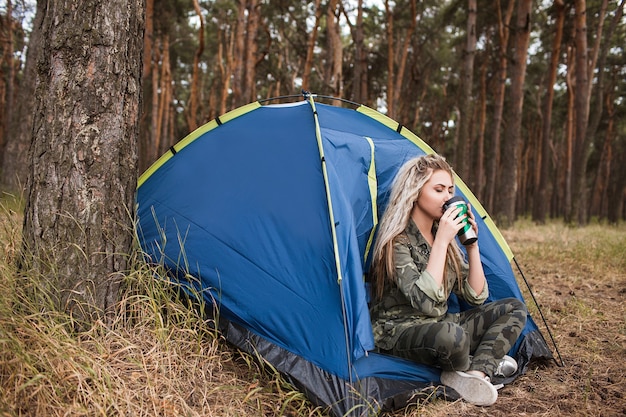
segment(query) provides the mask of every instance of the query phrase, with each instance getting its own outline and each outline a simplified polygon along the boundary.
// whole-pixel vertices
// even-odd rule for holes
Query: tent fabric
[[[365,105],[354,109],[318,103],[313,95],[297,103],[265,105],[256,102],[232,111],[204,125],[175,145],[139,178],[137,193],[137,235],[148,262],[161,264],[192,294],[198,294],[219,309],[220,327],[232,343],[271,362],[316,404],[329,407],[335,415],[368,415],[399,406],[413,394],[439,383],[438,370],[376,353],[369,316],[367,286],[363,277],[369,265],[377,223],[386,205],[390,185],[401,164],[414,156],[434,152],[427,144],[403,126]],[[511,296],[524,300],[511,267],[513,255],[492,220],[464,183],[457,177],[457,191],[470,201],[479,225],[482,260],[493,300]],[[552,355],[531,317],[511,354],[523,361]]]

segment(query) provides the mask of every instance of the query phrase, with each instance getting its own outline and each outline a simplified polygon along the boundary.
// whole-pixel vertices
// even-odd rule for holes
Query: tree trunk
[[[572,214],[572,181],[574,130],[575,108],[575,90],[576,80],[573,74],[576,66],[575,60],[573,57],[574,52],[572,47],[568,47],[566,83],[567,87],[567,111],[565,135],[565,154],[564,163],[565,167],[564,172],[564,200],[563,215],[566,222],[571,222]]]
[[[610,221],[615,223],[620,217],[620,210],[615,210],[613,205],[620,205],[624,203],[616,203],[623,194],[618,191],[616,195],[612,195],[618,190],[613,186],[616,182],[611,177],[611,171],[619,171],[613,174],[623,178],[623,173],[619,172],[620,167],[614,162],[613,151],[613,135],[615,135],[615,120],[614,99],[610,96],[605,100],[603,99],[606,59],[615,31],[622,19],[626,0],[621,0],[615,12],[608,32],[605,37],[600,51],[597,65],[598,71],[595,93],[595,100],[596,105],[592,107],[588,129],[588,136],[595,137],[602,114],[602,108],[601,103],[606,103],[606,112],[608,116],[608,124],[596,180],[593,188],[594,197],[591,202],[592,206],[591,211],[592,216],[595,210],[600,217],[607,217]],[[598,193],[600,188],[604,193]],[[608,87],[606,91],[612,91]],[[601,201],[596,201],[597,197]]]
[[[587,135],[587,131],[589,111],[589,70],[587,33],[586,0],[575,0],[575,39],[576,49],[575,53],[576,65],[575,75],[576,79],[575,106],[575,130],[573,154],[572,201],[573,221],[575,217],[579,225],[587,224],[587,213],[586,206],[588,192],[586,181],[587,171],[586,167],[589,154],[590,139]]]
[[[597,66],[598,70],[597,79],[594,91],[594,101],[596,105],[591,108],[589,119],[588,136],[594,139],[601,119],[604,101],[603,99],[605,71],[605,65],[608,52],[612,44],[612,39],[616,29],[621,21],[623,16],[626,0],[622,0],[618,6],[613,17],[609,30],[605,37],[602,37],[602,45],[599,52],[599,56],[597,62]],[[599,40],[601,35],[601,31],[598,31],[597,40]]]
[[[111,312],[117,300],[122,275],[127,272],[132,239],[132,223],[137,164],[137,145],[141,91],[141,58],[144,24],[143,0],[125,0],[61,2],[51,0],[45,3],[42,38],[43,50],[38,65],[39,82],[35,96],[36,104],[23,234],[24,267],[44,278],[54,308],[70,311],[76,319],[91,320]]]
[[[168,129],[172,104],[172,74],[170,58],[170,40],[168,34],[164,34],[162,44],[163,52],[161,56],[161,69],[158,83],[158,87],[156,125],[156,138],[155,147],[156,157],[162,155],[172,144],[172,138],[168,137],[169,129]]]
[[[389,4],[389,0],[385,0],[384,4],[385,8],[386,22],[387,52],[387,89],[386,93],[387,99],[387,116],[394,119],[394,103],[393,101],[395,80],[394,63],[395,59],[394,48],[394,21],[393,12]]]
[[[34,94],[37,84],[37,61],[42,50],[42,23],[45,4],[38,2],[32,30],[30,36],[30,43],[28,48],[22,81],[17,93],[15,105],[10,122],[10,129],[11,135],[7,137],[2,166],[0,182],[14,189],[21,191],[25,187],[28,174],[28,153],[32,138],[34,99]]]
[[[313,28],[309,36],[307,46],[307,52],[304,66],[303,70],[302,83],[302,90],[308,91],[310,87],[310,77],[312,69],[314,58],[314,50],[317,40],[318,30],[322,12],[322,8],[320,6],[321,0],[315,0],[315,20]]]
[[[237,0],[237,21],[235,33],[233,41],[232,60],[232,90],[233,106],[236,107],[246,104],[243,95],[244,64],[245,54],[246,20],[246,10],[247,0]]]
[[[159,150],[160,137],[159,122],[159,111],[161,95],[160,90],[160,82],[163,64],[161,59],[163,55],[162,51],[166,50],[168,42],[166,33],[156,43],[157,47],[154,50],[154,62],[152,66],[151,83],[151,87],[150,129],[147,135],[147,154],[148,158],[146,168],[156,160]]]
[[[363,13],[363,0],[357,0],[356,19],[355,25],[350,20],[350,16],[341,3],[342,11],[350,30],[354,46],[354,55],[353,72],[351,94],[349,99],[357,103],[368,105],[367,90],[367,54],[364,42]]]
[[[551,58],[546,88],[546,95],[544,104],[542,134],[540,166],[540,172],[538,186],[538,194],[534,201],[533,219],[537,222],[542,224],[545,223],[549,200],[548,195],[550,164],[550,147],[551,137],[552,111],[554,96],[554,87],[557,77],[557,71],[560,60],[561,47],[565,17],[565,6],[563,0],[554,0],[554,8],[556,12],[556,20],[554,38],[552,44]]]
[[[594,45],[592,50],[590,52],[590,60],[589,58],[588,63],[587,74],[593,74],[594,69],[596,66],[600,49],[600,46],[602,42],[602,37],[607,8],[608,6],[608,0],[602,0],[601,8],[599,13]],[[593,84],[590,80],[588,83],[588,91],[587,93],[590,98],[593,88]],[[610,42],[610,36],[608,40]],[[603,103],[599,103],[600,105]]]
[[[331,94],[340,97],[343,95],[343,75],[342,71],[343,57],[343,49],[340,31],[340,26],[338,23],[338,16],[337,9],[339,0],[330,0],[328,6],[326,17],[326,22],[328,42],[328,52],[329,60],[326,72],[327,78],[325,84],[330,88]]]
[[[474,180],[472,184],[472,187],[479,201],[483,201],[484,197],[485,183],[485,170],[484,161],[485,157],[484,148],[487,117],[487,61],[485,58],[481,67],[480,80],[481,89],[478,116],[479,124],[475,159],[476,163]]]
[[[2,53],[0,57],[0,163],[4,158],[5,141],[8,136],[12,118],[11,114],[14,107],[14,95],[13,93],[15,81],[14,54],[14,47],[13,32],[18,25],[13,20],[12,1],[8,0],[4,19],[0,16],[0,35],[5,31],[6,40],[2,39],[3,42]],[[6,68],[7,74],[3,73]],[[2,28],[5,24],[6,28]]]
[[[495,212],[495,192],[497,188],[500,164],[501,134],[502,117],[503,113],[507,74],[508,60],[507,53],[509,34],[509,28],[514,8],[515,0],[510,0],[503,18],[499,0],[497,0],[496,5],[498,17],[499,39],[499,65],[496,74],[496,83],[493,94],[494,108],[491,135],[491,146],[492,150],[488,160],[487,169],[489,181],[487,185],[486,194],[486,207],[488,211]]]
[[[194,131],[199,126],[200,90],[200,60],[204,51],[204,21],[198,0],[193,0],[194,10],[199,21],[198,40],[198,46],[195,51],[192,72],[192,80],[189,95],[189,106],[187,110],[187,123],[188,131]]]
[[[233,60],[234,40],[234,36],[228,34],[226,30],[221,29],[218,33],[218,51],[217,60],[222,88],[220,94],[217,115],[223,114],[226,112],[227,106],[228,93],[231,88],[231,80]]]
[[[257,39],[260,22],[260,7],[257,0],[249,0],[248,7],[248,15],[246,33],[243,88],[243,105],[256,100],[256,70],[258,46]]]
[[[514,56],[511,67],[510,109],[504,136],[502,158],[502,169],[499,177],[502,181],[498,185],[499,191],[498,195],[497,218],[501,227],[510,227],[515,219],[516,196],[518,188],[520,155],[521,151],[521,142],[522,112],[524,97],[524,84],[526,72],[526,61],[530,36],[532,0],[519,0],[516,13]]]
[[[139,156],[138,161],[139,172],[143,172],[155,161],[156,153],[154,146],[154,136],[156,120],[155,116],[156,112],[152,110],[158,101],[157,81],[153,78],[158,77],[158,61],[156,57],[158,50],[155,50],[154,19],[154,0],[146,0],[145,21],[145,29],[143,39],[142,78],[142,109],[140,121],[140,135],[138,147]]]
[[[403,91],[403,87],[408,57],[411,46],[411,42],[417,23],[417,9],[416,0],[410,0],[410,16],[409,25],[407,31],[402,35],[404,39],[400,50],[398,51],[399,55],[397,65],[397,72],[395,75],[395,84],[393,90],[393,99],[396,118],[398,115],[397,105],[401,103],[401,92]]]
[[[455,167],[459,175],[467,181],[469,180],[468,173],[468,160],[470,152],[470,143],[471,139],[470,128],[472,109],[472,94],[474,65],[476,46],[476,26],[477,4],[477,0],[468,0],[468,16],[467,20],[465,56],[463,61],[462,80],[460,103],[459,138],[459,144],[455,152]]]
[[[608,209],[607,217],[610,223],[615,224],[626,217],[626,177],[624,174],[624,166],[626,166],[626,143],[621,142],[621,146],[616,145],[615,150],[610,168],[610,172],[608,180],[608,191],[607,195],[608,205]]]
[[[142,80],[149,79],[151,75],[152,57],[152,50],[154,42],[154,0],[145,0],[145,28],[143,42],[144,40],[143,53],[143,65]]]
[[[590,200],[590,215],[605,219],[608,215],[608,187],[613,157],[612,144],[615,134],[614,120],[615,112],[611,95],[607,99],[607,108],[608,122],[598,168],[592,189],[592,197]]]

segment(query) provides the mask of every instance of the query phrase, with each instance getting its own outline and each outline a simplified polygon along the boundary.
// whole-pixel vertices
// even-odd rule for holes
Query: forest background
[[[624,1],[507,1],[325,0],[305,1],[147,0],[141,83],[143,95],[139,140],[139,173],[146,169],[162,153],[192,130],[226,111],[259,99],[300,94],[301,90],[345,99],[376,108],[415,132],[438,152],[446,156],[501,227],[509,225],[520,215],[530,214],[538,223],[555,216],[572,223],[586,224],[593,217],[615,222],[625,217],[626,165],[625,89],[626,85]],[[1,7],[0,118],[1,182],[13,186],[26,183],[37,74],[35,62],[41,48],[33,1],[8,1]]]

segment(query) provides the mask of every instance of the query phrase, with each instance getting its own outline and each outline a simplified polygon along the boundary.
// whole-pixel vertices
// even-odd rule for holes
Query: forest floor
[[[224,417],[247,416],[270,417],[325,416],[324,411],[312,405],[266,364],[260,363],[226,344],[205,319],[180,305],[153,277],[154,271],[137,269],[128,276],[118,315],[109,324],[95,323],[89,331],[73,332],[73,318],[46,308],[47,299],[40,289],[42,279],[15,271],[22,222],[20,205],[0,195],[0,371],[0,416],[183,416]],[[461,401],[436,401],[410,405],[384,417],[505,416],[626,416],[626,224],[612,226],[595,224],[581,228],[570,228],[557,221],[541,226],[519,220],[514,227],[503,232],[538,302],[564,362],[564,367],[553,362],[531,363],[526,373],[499,391],[499,400],[492,407],[477,407]],[[527,304],[550,346],[550,338],[527,291]],[[527,287],[520,276],[520,287]]]

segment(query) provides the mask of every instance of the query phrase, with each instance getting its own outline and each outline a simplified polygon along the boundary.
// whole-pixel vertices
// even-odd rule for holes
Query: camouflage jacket
[[[370,310],[372,323],[376,345],[381,349],[390,350],[396,342],[402,331],[416,324],[439,321],[446,319],[455,319],[448,316],[448,299],[452,291],[460,298],[472,305],[481,305],[488,296],[488,289],[486,284],[481,294],[477,294],[470,286],[467,281],[469,270],[467,263],[463,262],[461,266],[461,286],[457,282],[457,277],[451,267],[446,268],[447,294],[444,290],[444,285],[438,287],[426,268],[430,254],[431,247],[421,234],[411,219],[404,233],[395,238],[394,245],[394,259],[396,267],[396,284],[386,282],[383,298],[374,302]]]

